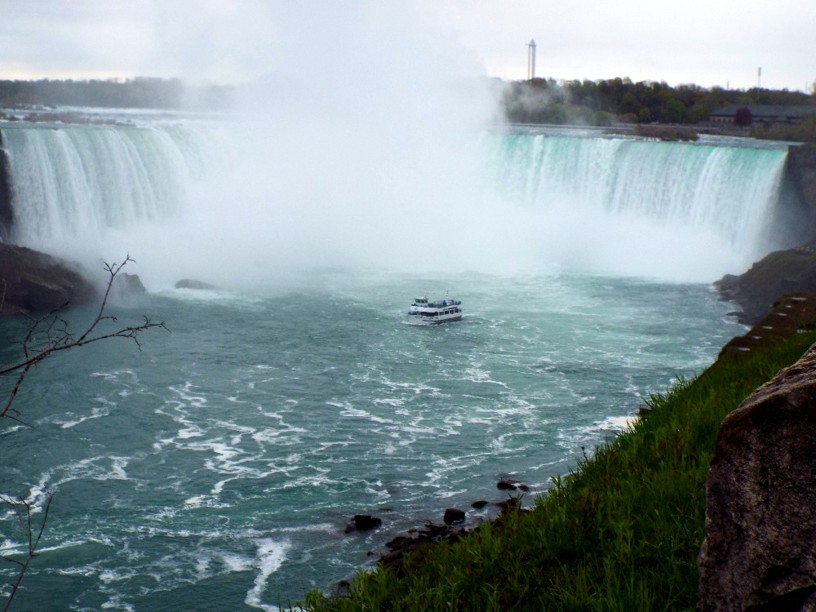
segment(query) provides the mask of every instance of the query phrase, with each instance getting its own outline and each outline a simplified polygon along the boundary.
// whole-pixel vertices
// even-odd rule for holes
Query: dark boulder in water
[[[449,508],[445,510],[443,519],[445,524],[448,525],[455,523],[460,523],[465,521],[465,512],[459,509],[453,508]]]
[[[510,479],[503,479],[497,482],[497,488],[501,490],[514,491],[517,489],[517,482]]]
[[[345,532],[350,533],[354,531],[368,531],[377,528],[382,524],[382,520],[380,518],[369,515],[355,515],[350,524],[346,527]]]
[[[51,311],[69,304],[83,303],[93,298],[96,294],[94,285],[78,272],[78,267],[68,262],[46,254],[23,247],[0,243],[0,315],[16,315]]]
[[[180,289],[208,290],[213,290],[217,288],[215,286],[202,281],[191,279],[183,279],[175,282],[175,288]]]

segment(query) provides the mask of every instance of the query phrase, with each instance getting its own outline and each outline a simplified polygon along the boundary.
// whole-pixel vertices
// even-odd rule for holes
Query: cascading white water
[[[547,255],[602,269],[606,264],[618,272],[661,276],[661,272],[650,266],[655,259],[663,271],[677,263],[678,277],[710,278],[725,271],[737,271],[775,246],[785,231],[776,219],[787,151],[783,146],[754,143],[682,143],[571,134],[514,133],[501,135],[492,165],[495,179],[515,201],[540,212],[541,235],[555,245]],[[570,253],[570,244],[578,246],[585,254]],[[599,255],[594,259],[587,249],[594,249]],[[694,261],[702,255],[707,261]]]
[[[16,242],[57,254],[76,256],[77,247],[108,249],[93,256],[116,257],[128,251],[157,268],[178,263],[177,275],[197,275],[221,284],[256,265],[257,273],[244,284],[259,285],[274,270],[333,265],[371,265],[414,270],[442,264],[449,269],[518,270],[554,266],[611,274],[711,281],[726,272],[738,272],[776,245],[771,240],[786,155],[784,148],[708,143],[672,143],[574,133],[493,133],[483,139],[486,185],[471,168],[455,176],[435,163],[415,164],[412,156],[403,158],[405,176],[400,176],[398,149],[385,158],[355,142],[349,143],[352,166],[331,147],[290,140],[258,146],[250,134],[208,124],[160,124],[135,126],[11,127],[2,129],[10,159]]]
[[[217,155],[213,153],[216,130],[199,126],[157,125],[133,127],[99,126],[67,126],[56,128],[28,127],[3,128],[3,138],[8,151],[15,218],[14,239],[21,244],[48,251],[56,244],[98,240],[109,228],[121,229],[144,223],[162,223],[180,212],[190,183],[206,174],[216,163]]]
[[[503,137],[502,161],[496,164],[502,182],[523,199],[545,207],[567,200],[584,208],[615,214],[626,214],[654,220],[664,225],[683,225],[714,232],[722,239],[739,250],[750,249],[763,239],[776,203],[782,178],[786,153],[785,149],[660,142],[618,138],[596,138],[515,134]]]

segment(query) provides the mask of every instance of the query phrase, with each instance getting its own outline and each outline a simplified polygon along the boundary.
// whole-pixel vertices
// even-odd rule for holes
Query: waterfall
[[[778,146],[720,144],[710,141],[702,143],[663,142],[621,137],[588,137],[575,135],[515,133],[502,135],[493,165],[496,182],[512,197],[528,206],[548,210],[565,207],[580,210],[590,223],[597,214],[608,220],[623,217],[642,220],[652,228],[668,228],[711,236],[728,248],[749,258],[754,257],[773,246],[772,242],[784,231],[777,227],[776,215],[788,149]]]
[[[3,128],[14,214],[12,241],[40,250],[74,258],[116,258],[129,251],[161,271],[172,261],[177,275],[227,283],[235,280],[238,268],[251,287],[278,271],[330,266],[375,266],[396,269],[515,271],[554,266],[597,273],[711,281],[728,272],[740,272],[769,250],[795,242],[789,211],[779,207],[787,150],[783,145],[760,145],[752,141],[679,143],[566,132],[542,133],[518,131],[486,134],[481,149],[459,157],[452,150],[390,145],[384,150],[336,130],[326,134],[312,125],[290,126],[282,133],[274,126],[231,126],[183,121],[134,125],[79,126],[12,124]]]
[[[15,215],[13,237],[18,243],[47,250],[49,243],[70,238],[92,240],[110,228],[121,229],[142,223],[159,223],[178,214],[183,204],[191,181],[202,178],[214,164],[217,130],[205,126],[161,125],[150,126],[70,126],[46,128],[35,126],[3,128],[4,143],[8,153],[12,201]]]

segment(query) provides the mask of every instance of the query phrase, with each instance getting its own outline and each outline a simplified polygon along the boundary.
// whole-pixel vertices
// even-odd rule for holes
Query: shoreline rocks
[[[816,327],[816,293],[796,293],[779,298],[772,307],[746,334],[730,339],[721,350],[718,356],[739,354],[749,354],[754,350],[774,342],[781,338],[788,337],[800,331]]]
[[[502,517],[514,512],[528,512],[522,505],[522,494],[517,491],[531,491],[530,487],[516,480],[509,478],[501,478],[497,484],[497,489],[504,491],[508,494],[507,499],[490,502],[482,500],[473,502],[470,507],[480,514],[471,519],[468,511],[453,507],[446,508],[443,513],[441,524],[426,520],[423,526],[400,533],[384,544],[386,551],[379,554],[377,561],[379,565],[388,567],[399,575],[403,573],[402,566],[405,555],[415,551],[426,545],[441,541],[454,542],[475,529],[486,520],[500,521]],[[355,515],[344,530],[346,534],[371,530],[381,527],[382,523],[381,519],[368,515]],[[369,551],[369,555],[376,554]],[[341,581],[340,588],[344,586]],[[493,509],[491,514],[489,507]]]

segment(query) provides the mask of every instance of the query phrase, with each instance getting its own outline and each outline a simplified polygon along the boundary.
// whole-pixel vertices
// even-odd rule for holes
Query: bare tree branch
[[[32,367],[55,353],[114,338],[132,339],[141,351],[140,333],[152,328],[167,328],[164,322],[155,322],[146,317],[141,325],[125,326],[110,332],[102,332],[96,328],[104,321],[117,322],[117,317],[105,314],[115,279],[126,264],[134,261],[128,254],[122,263],[105,264],[105,269],[109,276],[99,309],[95,317],[78,337],[71,331],[69,322],[59,314],[66,307],[67,303],[39,318],[33,320],[22,342],[23,360],[0,369],[0,376],[9,375],[15,376],[12,386],[0,409],[0,417],[20,421],[20,413],[12,407],[22,384]],[[1,554],[1,559],[19,566],[19,571],[11,586],[11,590],[2,612],[8,611],[34,556],[45,529],[52,500],[52,494],[48,492],[42,520],[36,530],[32,525],[31,504],[21,497],[15,499],[0,495],[0,501],[11,507],[16,515],[18,527],[27,540],[27,549],[21,559]],[[0,302],[0,309],[5,299],[5,282]]]
[[[108,333],[97,333],[97,327],[104,321],[117,322],[117,317],[104,314],[115,279],[127,263],[135,261],[128,255],[122,263],[104,264],[109,277],[99,310],[95,317],[78,337],[73,334],[67,321],[59,315],[67,303],[32,322],[22,344],[24,359],[14,364],[0,368],[0,376],[12,374],[16,374],[16,379],[0,409],[0,417],[7,417],[18,420],[19,413],[13,410],[12,406],[19,390],[29,370],[43,360],[55,353],[113,338],[124,338],[133,340],[141,351],[139,335],[146,330],[159,327],[168,330],[164,322],[155,322],[146,317],[141,325],[127,326]]]
[[[26,540],[26,550],[21,560],[4,555],[0,555],[2,559],[19,566],[19,571],[11,586],[11,591],[3,608],[3,612],[8,611],[32,560],[37,555],[36,550],[45,528],[53,497],[51,493],[47,493],[43,517],[36,532],[32,527],[31,507],[30,503],[21,497],[15,500],[6,496],[0,497],[4,503],[13,509],[17,517],[18,525]]]

